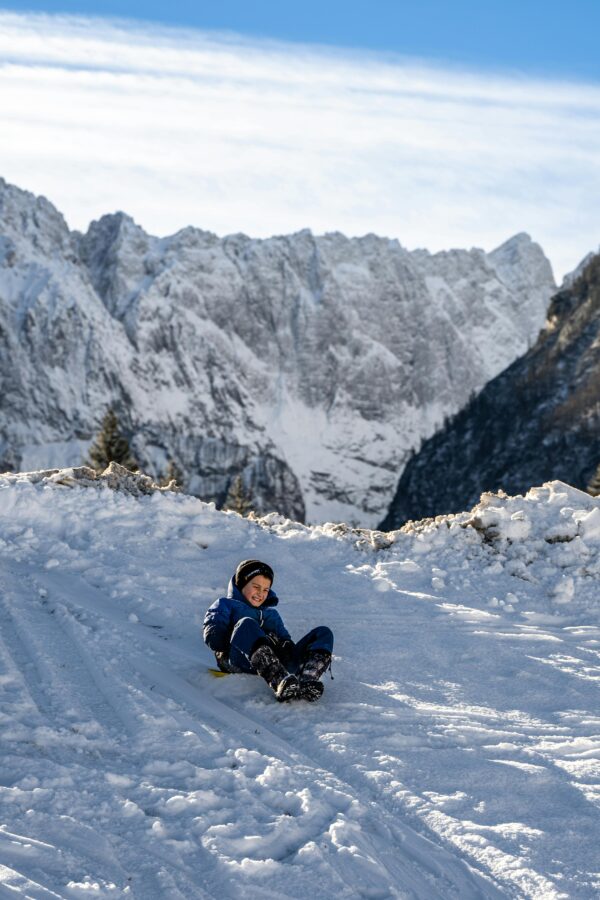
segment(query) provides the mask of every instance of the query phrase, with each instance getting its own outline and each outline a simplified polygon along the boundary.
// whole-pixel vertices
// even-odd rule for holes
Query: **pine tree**
[[[230,484],[228,492],[223,508],[229,510],[236,512],[245,517],[251,510],[253,506],[252,496],[245,486],[241,475],[237,475]]]
[[[587,492],[593,496],[600,496],[600,464],[599,464],[587,488]]]
[[[139,465],[132,454],[128,440],[121,432],[119,422],[114,410],[110,408],[105,415],[101,425],[101,429],[89,451],[89,465],[98,472],[102,471],[113,461],[130,470],[139,470]]]
[[[181,489],[183,486],[184,474],[175,461],[170,460],[168,464],[165,472],[158,482],[161,486],[166,487],[172,484],[172,489],[177,490]]]

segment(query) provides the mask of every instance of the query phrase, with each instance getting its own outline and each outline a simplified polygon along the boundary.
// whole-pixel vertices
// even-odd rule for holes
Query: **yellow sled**
[[[209,667],[208,670],[209,674],[214,677],[218,678],[226,676],[232,673],[225,672],[217,668]]]

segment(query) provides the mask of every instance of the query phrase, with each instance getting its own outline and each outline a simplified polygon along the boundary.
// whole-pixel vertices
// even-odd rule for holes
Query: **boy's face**
[[[244,587],[241,592],[247,601],[254,607],[260,607],[267,597],[272,583],[265,577],[261,575],[256,575]]]

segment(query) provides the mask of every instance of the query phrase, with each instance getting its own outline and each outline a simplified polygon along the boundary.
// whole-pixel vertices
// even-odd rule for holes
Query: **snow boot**
[[[228,660],[228,653],[223,651],[216,651],[215,656],[218,668],[223,674],[230,674],[232,670],[229,665]]]
[[[250,662],[253,668],[269,685],[273,690],[278,701],[283,702],[296,698],[298,694],[298,680],[295,675],[289,674],[275,654],[270,645],[262,643],[254,652],[250,658]]]
[[[313,702],[319,699],[323,695],[324,687],[320,679],[331,663],[331,654],[325,650],[317,650],[310,653],[302,667],[300,673],[298,696],[302,699]]]
[[[298,689],[298,698],[313,702],[317,701],[322,695],[324,691],[324,686],[321,681],[317,680],[300,678]]]

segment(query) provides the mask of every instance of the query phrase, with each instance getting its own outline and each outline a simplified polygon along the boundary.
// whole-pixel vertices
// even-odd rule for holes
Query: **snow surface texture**
[[[223,239],[191,227],[164,239],[149,236],[124,214],[106,216],[91,225],[87,235],[70,233],[61,215],[47,202],[0,181],[0,470],[78,466],[108,406],[113,403],[129,431],[142,469],[157,477],[173,459],[185,474],[187,492],[222,503],[233,478],[241,472],[260,512],[273,510],[310,522],[347,521],[373,526],[383,519],[407,455],[492,378],[532,345],[544,323],[548,302],[555,288],[551,268],[539,246],[520,233],[493,252],[454,250],[433,255],[424,250],[408,252],[396,241],[369,235],[351,240],[338,233],[315,237],[309,231],[260,241],[236,234]]]
[[[79,487],[66,472],[65,479],[19,475],[0,477],[0,724],[3,755],[0,784],[0,893],[41,898],[133,897],[142,900],[257,897],[298,898],[592,898],[600,893],[600,718],[597,707],[600,678],[600,502],[556,481],[520,497],[486,495],[472,512],[420,523],[385,535],[336,526],[305,527],[274,515],[253,522],[190,497],[166,492],[136,497],[100,486]],[[321,621],[335,631],[334,675],[320,703],[279,705],[260,678],[240,675],[214,679],[206,669],[214,661],[199,636],[204,610],[223,590],[236,563],[243,557],[264,558],[274,565],[282,615],[296,638]]]

